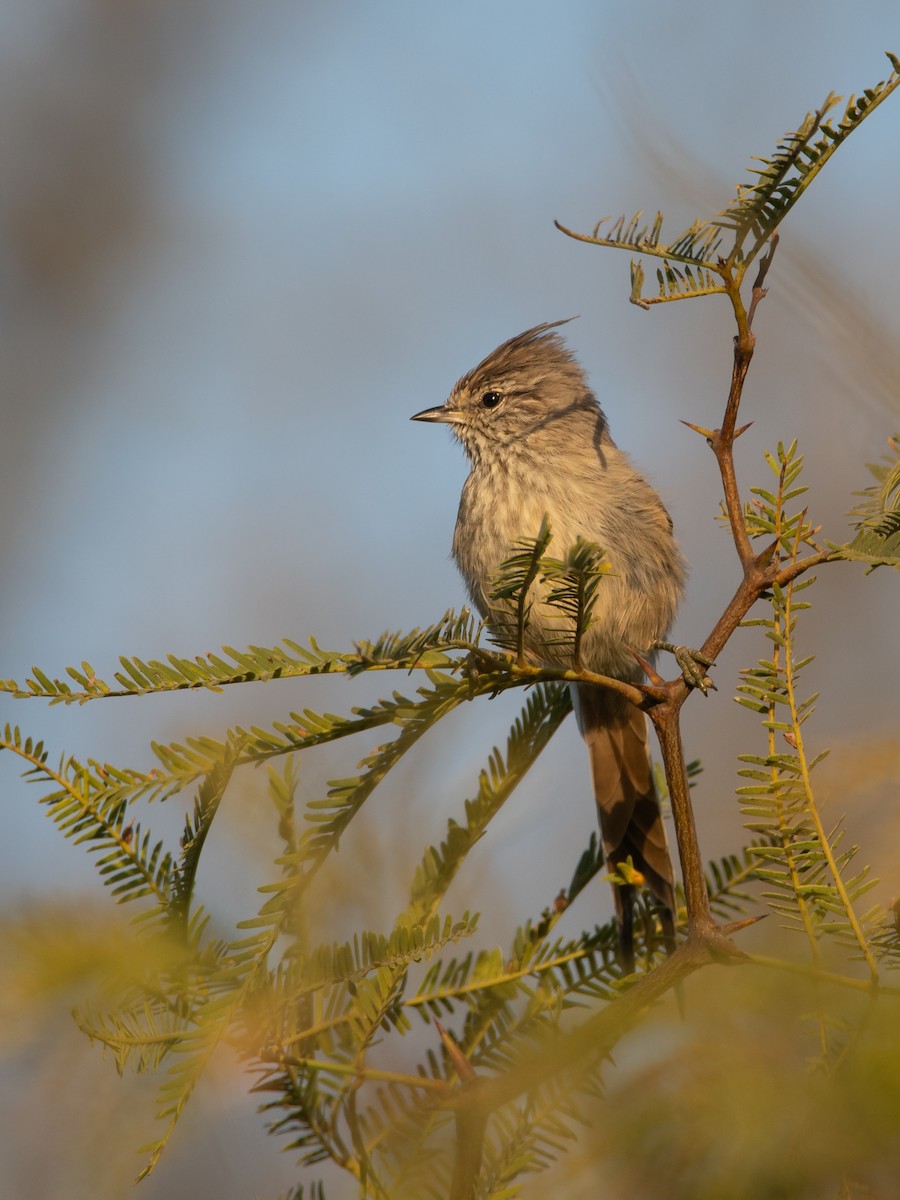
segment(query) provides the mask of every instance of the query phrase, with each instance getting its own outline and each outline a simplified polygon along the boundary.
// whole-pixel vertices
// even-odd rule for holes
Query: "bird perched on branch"
[[[599,545],[612,569],[599,583],[591,619],[579,646],[579,661],[590,672],[638,683],[643,675],[631,649],[646,655],[667,635],[683,590],[685,565],[674,538],[671,519],[657,494],[611,439],[606,418],[578,362],[556,330],[563,320],[534,327],[502,344],[457,382],[444,405],[418,413],[411,419],[448,424],[465,449],[472,467],[462,491],[452,550],[475,607],[490,624],[507,620],[493,594],[501,565],[523,540],[537,536],[545,517],[549,520],[554,554],[562,555],[580,539]],[[608,688],[581,683],[572,690],[580,729],[589,753],[607,869],[633,881],[612,885],[622,954],[627,969],[633,969],[633,904],[636,884],[642,880],[660,906],[663,931],[669,947],[674,941],[674,878],[649,757],[647,719],[642,711]],[[526,634],[526,649],[534,661],[572,666],[572,649],[560,635],[560,611],[546,604],[548,583],[535,581]]]

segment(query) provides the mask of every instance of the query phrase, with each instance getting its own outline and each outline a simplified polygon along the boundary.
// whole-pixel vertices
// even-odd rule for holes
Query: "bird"
[[[462,490],[451,550],[473,604],[490,629],[510,620],[493,594],[502,565],[526,539],[535,539],[545,519],[549,522],[553,554],[561,557],[581,539],[600,547],[610,567],[598,586],[591,622],[581,640],[579,665],[598,674],[636,684],[644,676],[633,650],[653,662],[653,649],[667,637],[684,589],[686,565],[674,536],[672,520],[657,493],[612,439],[606,417],[577,358],[556,329],[572,318],[537,325],[502,343],[455,383],[445,404],[418,412],[410,419],[447,425],[465,449],[471,468]],[[589,755],[605,864],[619,878],[612,887],[621,958],[627,971],[634,970],[634,907],[637,882],[643,882],[657,902],[665,946],[673,949],[676,902],[673,871],[649,754],[647,717],[641,709],[602,685],[573,684],[573,704]],[[548,583],[539,577],[534,583],[525,641],[529,657],[537,663],[572,667],[572,643],[560,638],[560,610],[546,605]]]

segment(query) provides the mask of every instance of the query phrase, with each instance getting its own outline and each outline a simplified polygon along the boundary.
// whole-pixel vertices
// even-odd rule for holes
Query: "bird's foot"
[[[715,683],[706,673],[706,669],[715,665],[714,660],[705,655],[698,650],[664,641],[657,641],[654,645],[654,649],[662,650],[673,654],[686,684],[690,687],[697,688],[706,696],[709,689],[717,690]]]

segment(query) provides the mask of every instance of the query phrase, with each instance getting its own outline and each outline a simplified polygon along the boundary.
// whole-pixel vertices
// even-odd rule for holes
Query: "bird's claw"
[[[705,695],[711,690],[717,690],[715,683],[706,673],[706,669],[715,666],[714,660],[705,655],[701,651],[685,646],[662,641],[657,641],[655,648],[672,653],[680,669],[685,682],[690,687],[698,689]]]

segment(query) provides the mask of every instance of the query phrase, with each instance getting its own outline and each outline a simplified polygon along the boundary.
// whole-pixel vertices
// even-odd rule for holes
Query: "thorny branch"
[[[776,233],[759,265],[749,308],[745,309],[740,291],[740,279],[724,261],[721,265],[739,332],[735,335],[732,377],[721,427],[711,431],[683,422],[705,437],[716,458],[723,487],[725,509],[743,574],[737,589],[702,646],[701,654],[715,660],[756,601],[775,585],[784,586],[813,567],[836,557],[825,549],[786,565],[778,561],[771,544],[757,554],[750,543],[734,465],[734,442],[749,426],[738,427],[737,420],[744,385],[757,341],[751,327],[758,307],[766,294],[765,281],[779,240]],[[716,929],[709,907],[703,876],[702,862],[686,775],[679,728],[681,708],[691,690],[682,677],[661,685],[646,687],[648,712],[657,732],[670,793],[686,900],[689,938],[705,938]]]
[[[720,926],[711,913],[687,775],[680,728],[680,710],[693,688],[681,677],[665,682],[648,670],[650,682],[637,689],[596,679],[591,681],[621,693],[639,691],[643,695],[626,697],[645,708],[657,733],[670,796],[686,902],[688,937],[676,951],[568,1038],[553,1043],[552,1051],[522,1071],[491,1079],[467,1079],[440,1105],[468,1115],[458,1122],[458,1157],[453,1200],[474,1197],[480,1149],[473,1159],[469,1129],[481,1129],[488,1113],[562,1070],[576,1069],[608,1051],[648,1004],[679,985],[690,973],[713,961],[736,963],[748,960],[729,936],[753,921]],[[720,269],[737,321],[732,376],[721,426],[711,431],[683,422],[706,438],[717,460],[724,495],[725,509],[742,572],[738,586],[699,652],[713,661],[758,600],[775,585],[783,586],[836,555],[825,549],[786,564],[777,559],[775,544],[755,553],[747,529],[734,463],[734,443],[750,425],[738,426],[737,421],[743,390],[757,341],[751,327],[759,305],[766,294],[765,280],[779,240],[776,233],[761,260],[747,309],[740,292],[742,275],[730,262],[720,261]],[[532,669],[521,661],[511,665],[517,676]],[[586,675],[578,670],[564,675]]]

